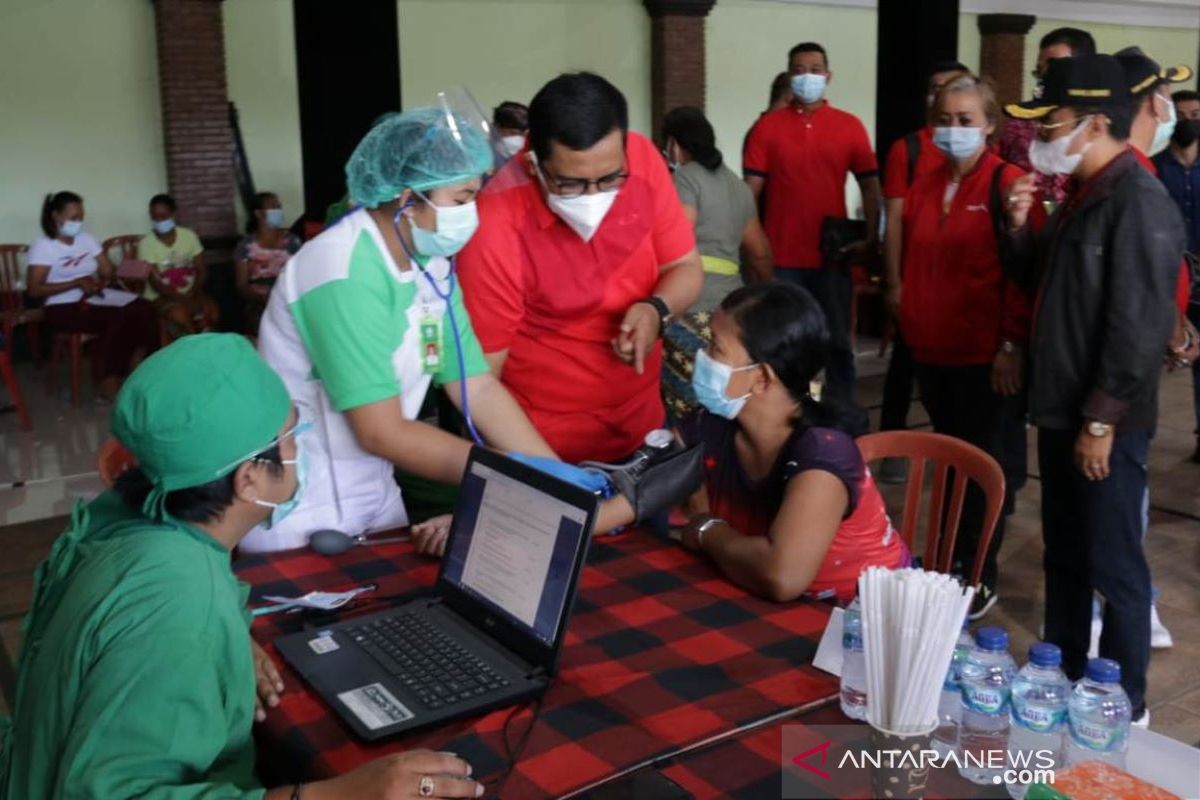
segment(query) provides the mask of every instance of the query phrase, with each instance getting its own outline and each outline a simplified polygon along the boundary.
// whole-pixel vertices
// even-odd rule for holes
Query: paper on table
[[[342,592],[322,592],[318,591],[310,592],[300,597],[266,596],[262,599],[271,602],[324,610],[333,610],[344,605],[360,593],[371,591],[373,587],[365,586]]]
[[[834,607],[813,659],[813,666],[840,678],[843,662],[843,645],[844,609]]]
[[[137,295],[123,290],[109,288],[105,288],[101,294],[94,295],[87,298],[86,302],[90,305],[101,307],[123,307],[137,299]]]

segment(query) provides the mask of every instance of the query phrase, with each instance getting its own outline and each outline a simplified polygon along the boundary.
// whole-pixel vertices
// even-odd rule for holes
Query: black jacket
[[[1179,214],[1161,183],[1139,164],[1132,152],[1126,152],[1107,165],[1079,197],[1073,197],[1051,216],[1039,235],[1027,231],[1007,239],[1002,249],[1012,248],[1003,259],[1010,276],[1038,297],[1030,340],[1030,415],[1036,426],[1054,429],[1079,429],[1086,418],[1115,425],[1120,432],[1154,431],[1157,415],[1158,389],[1164,353],[1176,319],[1174,295],[1181,257],[1186,249],[1186,232]]]

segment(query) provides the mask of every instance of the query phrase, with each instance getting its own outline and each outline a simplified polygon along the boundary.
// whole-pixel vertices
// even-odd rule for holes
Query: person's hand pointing
[[[629,308],[618,330],[618,334],[612,341],[613,348],[618,357],[627,364],[632,364],[639,375],[643,373],[645,355],[650,351],[659,335],[660,321],[657,309],[648,303],[639,301]]]

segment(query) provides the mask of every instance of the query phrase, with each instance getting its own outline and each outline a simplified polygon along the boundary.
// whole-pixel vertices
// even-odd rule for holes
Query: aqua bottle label
[[[1078,745],[1097,752],[1106,752],[1119,749],[1125,735],[1121,728],[1115,728],[1109,725],[1084,719],[1071,719],[1069,727],[1072,738]]]
[[[973,711],[985,714],[997,714],[1005,710],[1009,699],[1010,688],[1006,687],[1001,688],[983,685],[968,685],[963,687],[963,701],[967,708]]]
[[[1024,728],[1037,733],[1050,733],[1060,728],[1066,718],[1066,710],[1061,708],[1052,708],[1039,704],[1024,702],[1014,697],[1012,701],[1012,714],[1014,722]]]

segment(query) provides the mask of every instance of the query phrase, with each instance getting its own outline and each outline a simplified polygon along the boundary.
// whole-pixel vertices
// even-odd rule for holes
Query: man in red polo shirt
[[[566,461],[624,459],[640,446],[646,433],[663,425],[666,416],[660,393],[661,332],[668,319],[693,304],[700,292],[704,276],[694,237],[660,152],[646,137],[628,131],[626,99],[610,82],[592,73],[562,74],[544,86],[530,103],[528,144],[487,185],[478,200],[480,227],[458,259],[466,306],[489,363],[548,443]]]
[[[822,221],[827,217],[846,218],[845,185],[847,174],[854,174],[862,191],[864,215],[868,222],[868,237],[852,255],[860,261],[877,251],[880,189],[876,159],[863,123],[850,113],[832,107],[824,98],[825,89],[832,76],[824,48],[816,43],[801,43],[788,52],[794,98],[792,106],[765,114],[751,130],[743,157],[743,172],[757,200],[765,193],[765,228],[776,259],[776,277],[801,284],[812,293],[824,309],[831,334],[831,354],[825,377],[830,392],[852,402],[855,377],[854,357],[850,345],[849,326],[852,280],[848,270],[841,267],[823,268],[820,245]]]

